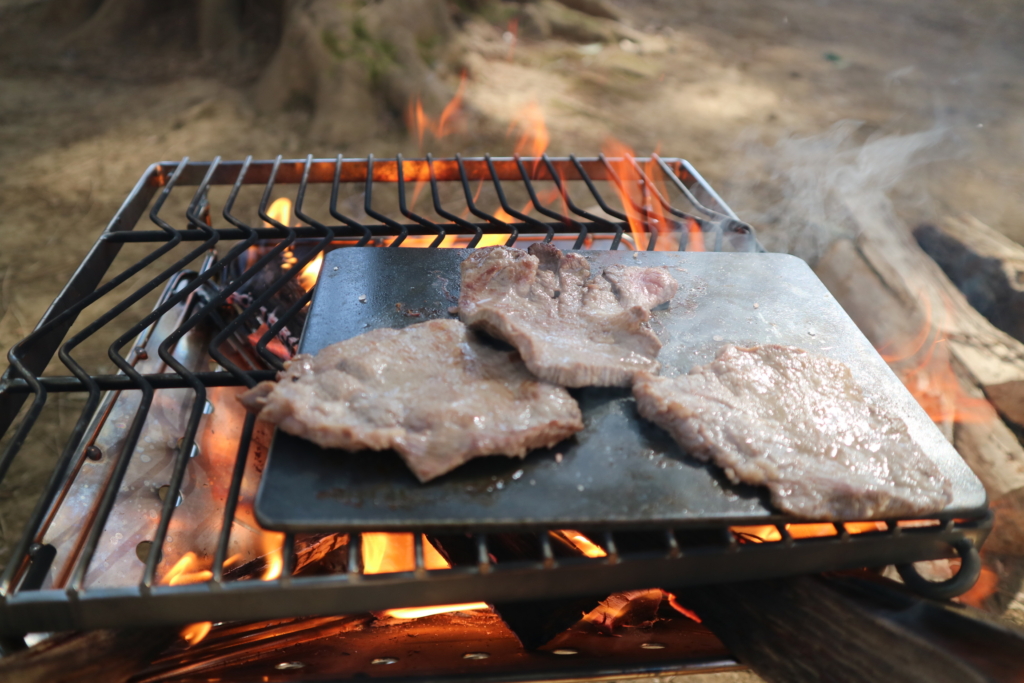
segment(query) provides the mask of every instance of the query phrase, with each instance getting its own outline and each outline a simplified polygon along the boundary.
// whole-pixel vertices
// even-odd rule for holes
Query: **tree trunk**
[[[256,85],[257,105],[266,111],[305,107],[311,112],[310,136],[338,143],[354,142],[396,129],[409,105],[418,99],[427,111],[439,112],[455,91],[428,66],[427,60],[442,61],[450,54],[454,30],[444,0],[385,0],[367,5],[349,0],[309,0],[289,4],[283,38],[275,55]]]

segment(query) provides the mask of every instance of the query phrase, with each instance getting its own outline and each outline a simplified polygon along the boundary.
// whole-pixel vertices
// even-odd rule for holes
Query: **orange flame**
[[[529,151],[529,156],[539,157],[547,150],[550,140],[550,135],[547,128],[543,109],[535,102],[530,102],[513,118],[508,130],[508,135],[517,128],[521,131],[513,152],[517,156]]]
[[[467,73],[463,70],[456,92],[450,101],[446,104],[436,122],[424,111],[420,97],[410,103],[408,114],[408,125],[416,131],[419,144],[422,149],[425,133],[429,131],[435,139],[443,138],[452,132],[451,127],[459,111],[463,101],[467,78]]]
[[[266,563],[266,567],[261,580],[266,581],[272,581],[277,579],[281,576],[283,568],[283,554],[282,552],[285,534],[272,532],[264,531],[261,537],[261,546]]]
[[[688,234],[688,241],[686,251],[695,252],[706,252],[703,231],[695,219],[687,218]]]
[[[163,584],[171,586],[205,582],[211,579],[213,575],[212,571],[199,568],[199,561],[196,553],[189,551],[182,556],[167,572],[162,579]]]
[[[911,340],[885,343],[879,349],[880,354],[893,369],[906,387],[933,421],[940,424],[961,423],[985,423],[996,419],[996,413],[986,398],[967,395],[953,369],[942,326],[934,324],[931,296],[925,293],[921,297],[923,318],[920,329]],[[943,297],[945,315],[951,315],[952,304]]]
[[[316,257],[305,266],[300,272],[297,278],[298,284],[307,292],[315,286],[320,271],[322,266],[324,255],[320,252]]]
[[[285,197],[281,197],[272,202],[270,206],[267,210],[267,215],[274,220],[285,226],[293,226],[294,222],[292,213],[293,207],[291,200]],[[268,228],[277,227],[266,221],[263,221],[263,227]]]
[[[362,534],[363,574],[379,574],[411,571],[415,571],[414,538],[413,533],[386,533],[371,532]],[[386,610],[384,616],[400,619],[414,619],[447,612],[489,609],[487,604],[480,602],[407,608],[397,608]],[[448,569],[450,565],[424,537],[423,548],[425,570]]]
[[[629,224],[636,250],[645,250],[649,247],[650,233],[657,232],[657,239],[653,248],[657,251],[676,251],[679,247],[679,237],[676,233],[675,224],[666,213],[665,203],[668,195],[664,182],[664,172],[653,156],[646,162],[642,174],[634,162],[635,154],[632,148],[613,138],[607,138],[603,146],[603,151],[622,184],[616,188]],[[688,224],[690,236],[687,251],[704,251],[703,235],[695,221]]]
[[[363,570],[365,574],[378,574],[411,571],[415,571],[414,538],[412,533],[390,533],[371,532],[362,534],[362,546]],[[450,565],[431,544],[424,539],[423,548],[425,569],[429,570],[450,568]]]
[[[187,647],[191,647],[204,639],[208,634],[212,627],[212,622],[207,621],[203,622],[199,622],[187,625],[180,632],[180,637],[187,642]]]
[[[443,613],[469,611],[489,609],[488,604],[482,602],[468,603],[408,608],[398,608],[386,610],[383,614],[387,617],[410,620]]]
[[[662,199],[668,196],[662,177],[663,173],[660,166],[653,156],[644,164],[644,175],[646,179],[643,185],[644,189],[645,205],[648,215],[648,223],[659,235],[655,245],[655,251],[678,251],[679,243],[679,237],[672,234],[672,223],[666,214]],[[701,249],[688,249],[694,251],[703,251],[703,241],[701,241]]]
[[[610,165],[618,176],[621,184],[614,187],[618,193],[632,233],[634,243],[636,250],[644,250],[647,246],[647,230],[641,212],[636,208],[643,205],[643,199],[641,195],[641,179],[630,159],[635,156],[634,151],[623,143],[613,138],[608,138],[604,144],[602,150],[607,157]]]
[[[785,528],[792,538],[796,539],[809,538],[818,538],[839,535],[834,525],[830,523],[809,523],[807,524],[786,524]]]
[[[773,542],[777,542],[782,540],[782,536],[778,529],[773,525],[750,525],[748,526],[736,526],[730,527],[730,531],[734,534],[739,537],[740,542],[752,542],[756,543]]]
[[[962,603],[977,608],[982,609],[986,600],[998,591],[999,581],[999,576],[994,570],[986,566],[982,566],[979,578],[972,588],[955,599]],[[951,563],[955,562],[960,563],[954,559]]]
[[[593,558],[599,558],[606,557],[607,553],[599,546],[595,544],[588,538],[578,531],[572,530],[561,530],[559,533],[579,550],[583,552],[586,557]]]
[[[291,352],[279,338],[275,336],[270,339],[266,346],[267,350],[283,360],[290,360],[292,356]],[[246,336],[252,346],[255,347],[266,333],[269,331],[270,327],[264,323],[255,331]]]
[[[681,614],[698,623],[702,623],[701,618],[696,613],[680,604],[677,598],[674,594],[666,592],[670,606]]]

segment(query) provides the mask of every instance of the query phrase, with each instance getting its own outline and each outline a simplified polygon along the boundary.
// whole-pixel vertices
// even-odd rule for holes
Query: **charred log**
[[[922,225],[915,229],[914,235],[918,243],[939,266],[964,295],[970,304],[981,313],[995,326],[1019,340],[1024,341],[1024,247],[970,216],[946,219],[937,225]]]
[[[576,624],[583,616],[597,607],[607,595],[568,599],[497,603],[492,606],[526,649],[536,649],[548,643],[559,634]],[[496,561],[537,560],[540,556],[539,543],[533,535],[505,533],[488,536],[488,548]],[[452,565],[471,565],[477,562],[477,549],[471,538],[467,536],[447,535],[427,538]],[[584,557],[584,553],[558,534],[551,534],[552,552],[556,558]]]
[[[100,680],[111,683],[121,683],[128,680],[174,642],[178,637],[178,629],[163,628],[157,629],[110,630],[63,634],[52,637],[29,649],[0,658],[0,679],[8,683],[70,683],[80,681]]]

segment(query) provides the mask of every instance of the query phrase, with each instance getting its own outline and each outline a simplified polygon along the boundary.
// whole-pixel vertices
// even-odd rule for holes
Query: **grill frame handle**
[[[907,587],[921,596],[937,600],[948,600],[964,593],[974,586],[980,576],[982,562],[977,547],[968,539],[964,538],[953,544],[953,548],[961,559],[961,566],[957,574],[949,579],[939,582],[930,581],[922,577],[913,564],[904,564],[896,565],[897,571]]]

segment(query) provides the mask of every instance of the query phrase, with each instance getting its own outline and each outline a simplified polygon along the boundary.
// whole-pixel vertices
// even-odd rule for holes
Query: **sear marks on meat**
[[[529,370],[542,379],[568,387],[599,386],[630,386],[636,372],[657,372],[661,343],[649,327],[650,309],[672,299],[679,285],[665,268],[648,268],[632,266],[611,266],[592,276],[589,262],[578,253],[565,253],[546,243],[533,244],[528,251],[505,247],[480,248],[463,261],[459,314],[464,323],[508,342],[518,349]]]
[[[641,416],[665,428],[688,453],[722,467],[732,482],[768,486],[774,507],[799,517],[826,520],[904,517],[939,512],[951,499],[951,484],[913,441],[904,422],[885,407],[871,402],[856,384],[847,365],[794,348],[775,345],[740,348],[732,345],[722,348],[713,363],[693,368],[689,374],[672,379],[641,375],[633,388]]]
[[[421,482],[429,481],[478,456],[496,454],[524,457],[530,449],[554,445],[583,428],[581,412],[575,400],[563,388],[535,379],[515,352],[498,350],[483,344],[458,320],[434,320],[399,329],[378,329],[322,349],[316,356],[297,355],[278,376],[278,382],[264,382],[239,397],[246,408],[287,432],[310,440],[325,448],[396,450]]]

